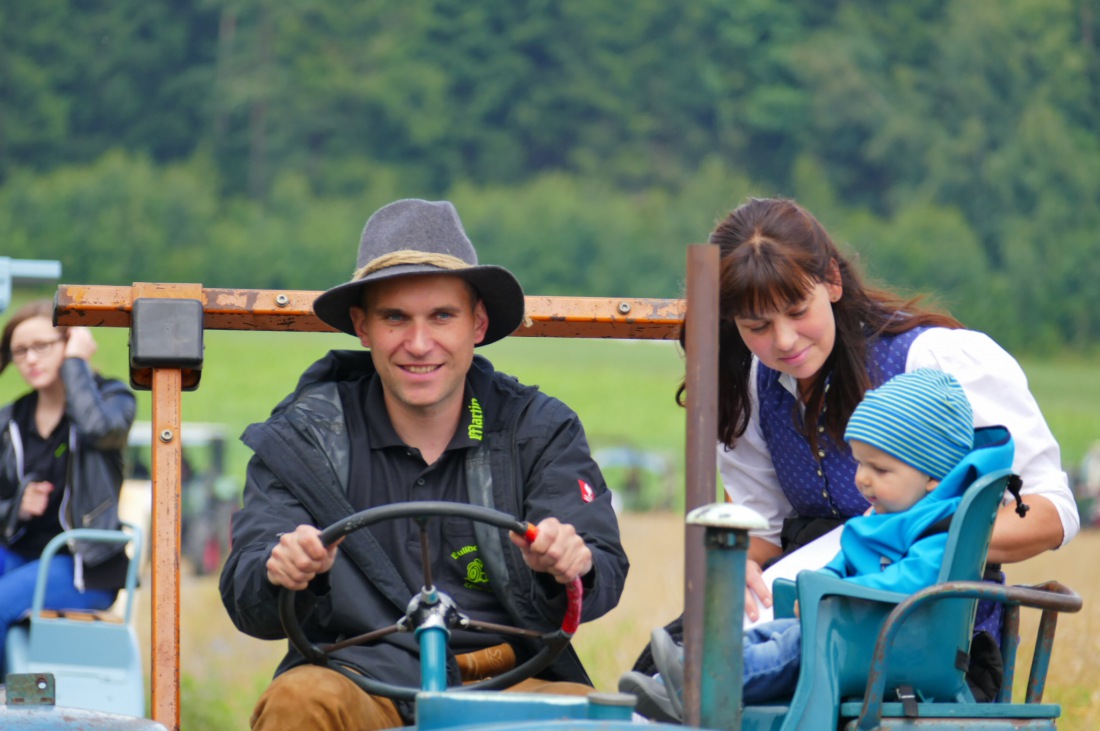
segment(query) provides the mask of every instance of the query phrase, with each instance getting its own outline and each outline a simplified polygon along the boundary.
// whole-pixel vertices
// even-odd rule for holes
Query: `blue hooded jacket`
[[[1011,468],[1014,455],[1014,444],[1007,428],[996,426],[975,429],[974,448],[943,479],[937,487],[908,510],[899,513],[866,515],[853,518],[845,524],[841,537],[841,550],[831,562],[821,569],[865,587],[905,593],[912,593],[936,583],[941,568],[948,535],[945,530],[924,535],[930,527],[955,513],[966,490],[977,478],[995,471]]]

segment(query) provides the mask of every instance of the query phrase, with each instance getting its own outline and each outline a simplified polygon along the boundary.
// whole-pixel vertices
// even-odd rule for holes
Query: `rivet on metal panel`
[[[161,431],[160,436],[160,441],[167,443],[172,441],[174,435],[172,429],[165,429]]]
[[[279,307],[286,307],[290,301],[289,297],[285,294],[278,294],[275,299],[276,305]]]
[[[618,311],[622,314],[627,314],[631,311],[631,307],[630,303],[624,301],[619,303],[618,307]]]

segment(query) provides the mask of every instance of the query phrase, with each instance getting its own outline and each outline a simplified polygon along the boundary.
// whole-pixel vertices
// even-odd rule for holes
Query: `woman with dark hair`
[[[898,374],[924,367],[950,372],[961,383],[973,407],[975,426],[1007,426],[1017,444],[1013,470],[1021,476],[1029,510],[1022,521],[1015,505],[1004,505],[997,517],[989,554],[990,564],[1019,561],[1065,544],[1076,534],[1080,522],[1057,445],[1033,397],[1019,364],[987,335],[966,329],[956,320],[886,292],[866,287],[852,264],[840,253],[821,224],[805,209],[788,199],[751,199],[730,213],[714,230],[709,241],[721,247],[718,463],[725,489],[733,501],[753,508],[767,519],[770,527],[751,536],[747,584],[767,606],[772,600],[760,567],[869,508],[854,481],[857,464],[843,438],[845,426],[864,393]],[[758,607],[749,593],[746,611],[755,619]]]
[[[4,663],[4,643],[8,628],[29,610],[39,569],[39,556],[51,539],[69,527],[118,529],[118,500],[123,478],[123,451],[135,413],[135,397],[123,383],[98,376],[88,364],[97,347],[88,328],[53,327],[51,302],[44,300],[30,303],[14,313],[0,334],[0,372],[13,363],[32,391],[0,409],[0,672]],[[44,606],[54,609],[108,609],[125,581],[127,559],[122,544],[85,543],[77,541],[51,560]]]

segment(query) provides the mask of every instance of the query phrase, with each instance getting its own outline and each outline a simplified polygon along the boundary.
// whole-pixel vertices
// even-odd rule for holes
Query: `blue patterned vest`
[[[759,422],[774,465],[780,486],[798,516],[813,518],[846,518],[862,514],[869,505],[854,485],[856,463],[846,442],[837,443],[824,432],[823,422],[818,425],[818,453],[814,454],[795,420],[800,418],[795,397],[779,381],[780,373],[758,362],[757,383],[759,402]],[[873,384],[878,385],[904,371],[909,349],[914,339],[927,328],[916,328],[902,334],[877,338],[871,345],[871,375]]]
[[[779,372],[758,363],[757,383],[760,409],[759,420],[781,487],[797,516],[815,518],[848,518],[863,514],[869,505],[855,486],[855,462],[846,443],[837,444],[824,433],[823,426],[819,423],[819,450],[816,458],[794,420],[798,414],[795,397],[779,383]],[[919,327],[895,336],[879,337],[872,345],[870,370],[873,384],[878,385],[904,371],[910,346],[915,338],[928,328]],[[977,606],[974,633],[987,632],[994,638],[1000,638],[1004,605],[983,599]],[[987,567],[986,580],[1004,584],[1005,578],[998,566]]]

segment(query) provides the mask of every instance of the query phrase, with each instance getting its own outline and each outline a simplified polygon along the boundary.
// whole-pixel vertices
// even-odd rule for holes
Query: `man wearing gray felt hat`
[[[307,595],[296,604],[314,606],[301,628],[315,646],[388,628],[428,579],[473,620],[546,632],[558,627],[566,601],[565,588],[579,579],[584,591],[582,621],[598,618],[618,604],[628,567],[609,493],[576,414],[561,402],[498,371],[473,349],[509,336],[524,320],[524,295],[514,275],[501,267],[481,265],[451,203],[402,199],[375,212],[364,226],[352,279],[319,295],[313,308],[319,319],[357,338],[369,351],[332,351],[311,366],[266,422],[251,425],[241,439],[256,453],[249,465],[243,508],[233,519],[233,547],[220,579],[224,605],[240,630],[265,639],[284,636],[276,605],[281,588]],[[292,646],[253,712],[252,729],[384,729],[413,722],[412,703],[377,695],[359,681],[364,677],[391,685],[419,687],[419,654],[414,633],[393,633],[373,643],[336,649],[331,667],[310,666]],[[471,503],[494,508],[538,527],[534,540],[495,529],[486,532],[456,518],[426,524],[431,574],[425,573],[421,544],[410,521],[383,524],[349,534],[338,546],[322,544],[320,530],[358,511],[413,500]],[[492,632],[454,631],[449,641],[448,685],[495,677],[530,658],[537,648],[530,640]],[[528,692],[586,694],[592,691],[588,676],[570,647],[534,678],[511,687]]]

